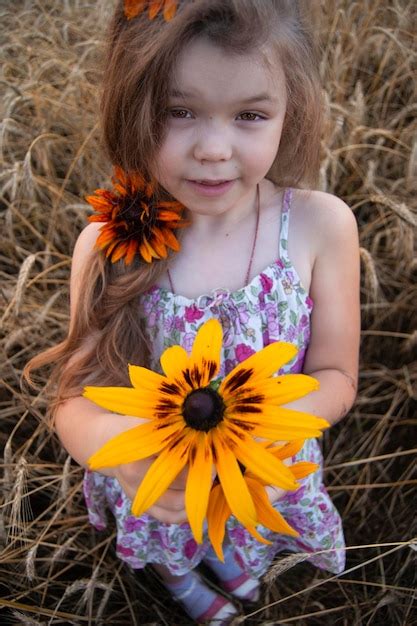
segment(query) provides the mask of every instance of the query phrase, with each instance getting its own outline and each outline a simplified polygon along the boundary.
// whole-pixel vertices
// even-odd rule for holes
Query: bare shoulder
[[[77,278],[84,267],[87,260],[93,252],[94,248],[102,223],[96,222],[92,222],[87,225],[80,233],[75,243],[72,256],[71,275],[71,281]]]
[[[303,232],[309,235],[311,261],[313,261],[327,249],[337,247],[342,239],[347,246],[349,243],[354,247],[358,246],[358,228],[355,216],[352,210],[345,202],[335,195],[325,192],[314,190],[298,190],[294,191],[293,214],[297,222],[303,225]]]
[[[303,225],[304,242],[311,241],[313,257],[310,292],[310,296],[314,304],[311,320],[311,338],[304,366],[304,372],[309,373],[325,369],[337,369],[353,381],[357,381],[360,334],[360,254],[357,222],[354,213],[345,202],[333,195],[317,191],[311,192],[297,191],[295,195],[295,203],[297,218],[306,220]]]
[[[83,230],[79,234],[74,246],[72,260],[77,262],[87,254],[88,255],[93,249],[100,230],[103,224],[99,222],[92,222],[85,226]]]
[[[91,256],[94,252],[94,248],[102,223],[92,222],[87,225],[80,233],[75,243],[72,256],[70,286],[70,298],[71,320],[72,322],[78,302],[79,295],[81,287],[82,274]]]

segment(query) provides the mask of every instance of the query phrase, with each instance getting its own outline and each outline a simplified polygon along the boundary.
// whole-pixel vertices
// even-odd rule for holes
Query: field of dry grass
[[[1,447],[4,452],[0,530],[0,624],[48,625],[63,624],[155,625],[184,626],[191,623],[148,569],[134,575],[115,556],[113,527],[99,534],[89,525],[81,491],[82,470],[70,459],[43,421],[46,405],[42,387],[48,371],[39,372],[40,391],[21,390],[19,382],[23,366],[32,355],[64,338],[68,321],[68,281],[73,244],[89,213],[83,197],[106,179],[110,170],[98,146],[97,110],[99,77],[96,70],[102,34],[111,3],[103,0],[7,0],[0,3],[2,73],[1,78],[2,100],[0,198],[0,337],[2,353],[0,378]],[[324,434],[325,474],[329,491],[343,518],[348,549],[346,572],[336,577],[302,562],[302,556],[281,555],[264,581],[262,600],[240,623],[255,624],[411,626],[417,622],[413,593],[416,583],[416,392],[417,302],[415,242],[417,182],[416,51],[413,47],[413,2],[408,0],[317,0],[323,46],[322,70],[328,121],[323,146],[321,188],[342,197],[352,208],[359,224],[362,268],[361,293],[362,327],[359,395],[348,417]]]

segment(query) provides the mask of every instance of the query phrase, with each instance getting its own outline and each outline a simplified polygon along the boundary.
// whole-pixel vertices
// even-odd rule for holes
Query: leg
[[[182,603],[187,613],[190,617],[198,622],[206,622],[213,625],[220,626],[227,623],[227,620],[236,615],[237,611],[236,607],[224,597],[205,585],[198,573],[193,570],[182,576],[176,576],[171,574],[165,566],[158,564],[152,564],[153,567],[160,576],[165,587],[170,591],[171,595]]]
[[[226,591],[231,593],[241,600],[254,601],[258,601],[260,594],[260,585],[259,580],[249,576],[234,559],[232,547],[226,538],[224,546],[224,551],[225,562],[223,563],[218,559],[214,551],[211,546],[203,560],[218,577],[220,586]]]
[[[157,563],[153,563],[152,566],[154,570],[156,570],[159,575],[160,575],[164,582],[171,583],[178,583],[187,575],[181,576],[171,574],[168,568],[162,565]]]

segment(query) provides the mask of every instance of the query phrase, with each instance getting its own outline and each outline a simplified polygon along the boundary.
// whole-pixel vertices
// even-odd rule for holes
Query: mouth
[[[193,180],[189,181],[192,182],[209,186],[214,186],[230,182],[232,181],[229,179],[219,179],[215,180],[205,179],[201,179],[199,180]]]
[[[236,179],[227,180],[225,179],[201,179],[197,180],[188,180],[187,182],[195,194],[196,193],[202,197],[219,197],[226,193],[234,186]]]

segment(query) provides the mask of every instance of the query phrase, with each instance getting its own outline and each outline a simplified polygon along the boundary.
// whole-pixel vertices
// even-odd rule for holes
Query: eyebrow
[[[266,102],[277,103],[277,99],[273,97],[269,94],[265,92],[237,101],[238,104],[251,104],[251,103],[264,101]],[[190,98],[197,97],[197,95],[190,92],[175,90],[174,88],[169,94],[170,97],[175,98]]]

